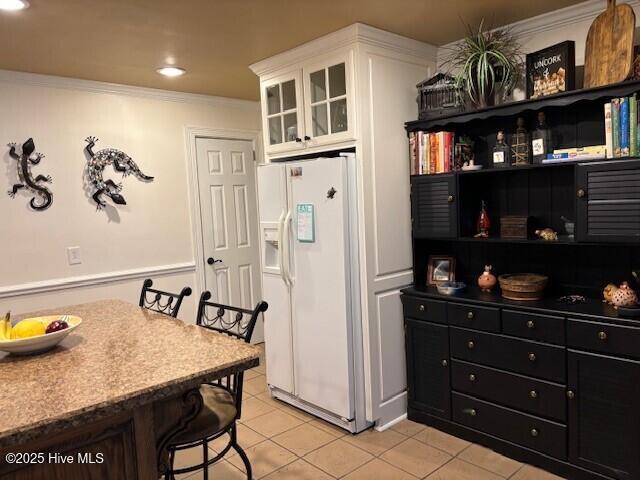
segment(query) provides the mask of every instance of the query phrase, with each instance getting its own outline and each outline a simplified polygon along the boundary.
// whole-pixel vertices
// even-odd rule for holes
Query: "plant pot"
[[[472,105],[473,105],[478,109],[486,108],[495,105],[495,92],[496,82],[487,82],[485,89],[485,94],[484,96],[479,93],[480,90],[477,83],[477,80],[474,79],[474,83],[475,91],[478,93],[474,102],[469,95],[469,99]]]

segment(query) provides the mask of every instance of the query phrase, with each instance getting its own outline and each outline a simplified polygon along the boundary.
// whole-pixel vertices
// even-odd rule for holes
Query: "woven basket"
[[[498,277],[503,297],[512,300],[539,300],[542,298],[544,289],[548,281],[548,277],[543,275],[527,273],[521,274],[505,274]]]

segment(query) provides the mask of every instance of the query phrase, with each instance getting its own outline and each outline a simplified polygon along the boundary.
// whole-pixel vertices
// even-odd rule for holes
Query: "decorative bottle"
[[[547,154],[552,153],[552,135],[550,130],[546,123],[546,118],[544,112],[538,112],[536,129],[533,131],[531,136],[532,140],[532,149],[533,163],[542,163],[546,158]]]
[[[523,117],[517,117],[517,124],[516,133],[511,136],[512,165],[525,165],[530,163],[531,141],[530,136],[525,127],[525,121]]]
[[[496,138],[496,144],[493,149],[493,166],[498,167],[509,166],[510,149],[505,140],[505,135],[503,131],[498,131]]]
[[[491,224],[490,219],[486,210],[486,204],[483,199],[481,206],[481,210],[477,222],[477,232],[474,238],[489,238],[489,232]]]

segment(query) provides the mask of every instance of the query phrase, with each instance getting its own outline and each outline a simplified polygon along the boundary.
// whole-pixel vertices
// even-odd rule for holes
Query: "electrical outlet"
[[[79,246],[76,246],[72,247],[68,247],[67,250],[68,261],[69,265],[73,265],[80,264],[82,263],[81,250]]]

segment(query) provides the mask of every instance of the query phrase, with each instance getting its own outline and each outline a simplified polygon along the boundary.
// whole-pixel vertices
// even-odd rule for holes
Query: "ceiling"
[[[462,37],[466,31],[463,21],[476,25],[483,16],[490,25],[499,26],[580,2],[575,0],[547,0],[525,1],[499,0],[257,0],[30,0],[31,8],[20,12],[0,12],[0,68],[196,93],[255,100],[259,97],[257,77],[247,68],[250,64],[356,22],[360,22],[440,46]],[[154,69],[172,62],[188,70],[186,75],[171,79],[159,76]]]

